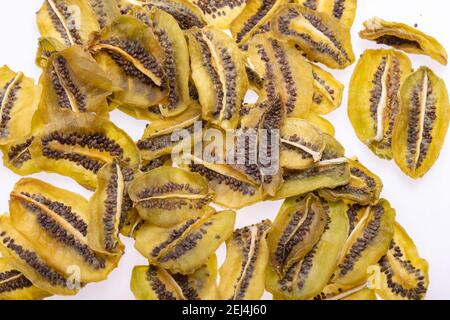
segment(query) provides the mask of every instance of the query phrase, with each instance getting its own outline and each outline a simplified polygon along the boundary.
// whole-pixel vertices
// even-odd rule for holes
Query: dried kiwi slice
[[[420,300],[424,299],[429,286],[428,264],[425,260],[421,258],[413,241],[402,227],[397,222],[394,227],[394,235],[387,254],[381,259],[379,263],[381,271],[381,287],[375,291],[382,299],[389,300],[397,300],[401,299],[410,300]]]
[[[115,268],[120,257],[107,258],[95,252],[89,245],[87,238],[87,232],[90,227],[88,203],[86,199],[76,194],[56,187],[36,179],[23,179],[17,183],[11,194],[10,205],[10,220],[13,227],[31,242],[42,258],[52,267],[62,273],[67,272],[73,265],[80,269],[80,281],[85,282],[100,281],[105,279],[111,271]]]
[[[217,29],[211,27],[207,27],[201,30],[195,28],[188,32],[189,46],[192,74],[192,78],[198,91],[199,101],[202,107],[203,119],[213,123],[225,129],[234,129],[238,126],[240,109],[245,95],[249,87],[248,81],[245,70],[246,58],[233,41],[223,32]]]
[[[22,176],[26,176],[35,173],[39,172],[40,170],[32,158],[31,153],[29,148],[31,145],[35,137],[34,135],[30,135],[23,139],[16,140],[5,146],[0,146],[0,150],[2,150],[3,154],[3,162],[5,166],[15,173]]]
[[[325,115],[330,113],[336,109],[341,105],[343,94],[344,89],[344,85],[334,78],[332,74],[326,71],[317,65],[312,64],[313,86],[313,97],[312,102],[311,111],[318,114]]]
[[[236,17],[240,15],[243,10],[245,10],[246,5],[249,0],[242,0],[220,1],[196,0],[187,0],[197,6],[203,13],[206,21],[208,25],[214,26],[221,29],[229,29]]]
[[[44,69],[48,65],[48,61],[51,55],[57,52],[64,50],[66,47],[63,43],[56,39],[52,37],[41,37],[38,41],[38,48],[35,59],[35,64],[39,67]]]
[[[375,265],[386,252],[392,239],[394,233],[395,211],[386,200],[382,199],[377,205],[373,206],[361,207],[362,213],[346,242],[341,254],[337,268],[333,277],[332,282],[340,285],[351,286],[355,286],[364,282],[367,276],[369,266]]]
[[[350,171],[351,175],[349,183],[346,185],[338,187],[334,189],[324,189],[319,191],[319,194],[323,197],[332,201],[347,200],[358,203],[362,205],[373,205],[378,202],[383,186],[381,179],[356,160],[350,160]]]
[[[343,69],[352,64],[355,59],[351,43],[350,33],[348,27],[335,18],[325,13],[317,12],[311,10],[300,5],[290,4],[282,7],[271,20],[272,32],[277,39],[289,41],[297,46],[311,61],[318,61],[333,69]]]
[[[366,50],[359,61],[354,71],[350,84],[348,114],[357,135],[360,140],[365,144],[377,155],[383,158],[392,159],[393,132],[394,126],[400,111],[400,87],[412,70],[411,62],[407,56],[400,52],[393,50]]]
[[[266,240],[267,234],[271,226],[271,222],[266,220],[255,225],[249,226],[236,230],[231,238],[227,240],[227,252],[225,261],[220,270],[220,283],[219,287],[220,293],[222,299],[243,300],[255,300],[260,299],[264,292],[265,282],[265,272],[267,264],[269,260],[269,252]]]
[[[148,172],[160,167],[164,166],[168,166],[170,167],[172,166],[172,162],[171,155],[164,155],[159,157],[152,160],[143,160],[141,164],[140,170],[143,172]]]
[[[266,280],[266,286],[267,290],[276,296],[291,300],[302,299],[309,299],[313,298],[321,292],[328,282],[333,273],[338,261],[339,255],[343,247],[348,234],[349,224],[345,209],[345,204],[342,202],[327,202],[321,199],[316,199],[321,202],[325,212],[325,226],[321,230],[317,232],[319,239],[301,259],[286,270],[286,274],[280,277],[269,265]],[[301,198],[287,200],[283,207],[297,207]],[[305,229],[306,235],[317,231]]]
[[[140,163],[139,153],[132,139],[122,130],[106,119],[85,113],[62,112],[62,118],[47,125],[36,137],[30,147],[30,151],[36,165],[43,171],[52,172],[71,177],[86,188],[95,189],[97,185],[97,172],[107,163],[111,163],[115,158],[133,168],[137,168]]]
[[[26,278],[23,274],[12,266],[8,262],[5,258],[0,258],[0,300],[41,300],[52,295],[34,286],[32,282]]]
[[[359,34],[362,39],[372,40],[380,44],[389,45],[397,49],[410,53],[427,55],[442,64],[447,65],[448,56],[444,47],[434,38],[414,28],[402,23],[390,22],[377,17],[375,17],[364,22],[365,29],[360,32]]]
[[[216,282],[217,274],[217,259],[214,254],[207,262],[192,274],[187,275],[172,273],[171,272],[152,265],[148,266],[138,266],[133,269],[131,280],[131,289],[136,299],[141,300],[217,300],[219,296]]]
[[[94,112],[102,116],[108,112],[107,97],[111,95],[112,91],[112,83],[105,72],[100,68],[90,54],[82,46],[72,46],[52,55],[49,59],[43,74],[40,79],[40,83],[43,89],[42,99],[39,108],[37,116],[43,123],[47,123],[55,119],[59,119],[59,112],[66,109],[76,113]]]
[[[160,167],[137,177],[131,184],[129,188],[129,194],[141,217],[155,226],[170,227],[189,219],[193,219],[202,215],[211,199],[209,188],[206,180],[198,174],[181,169],[172,167]]]
[[[332,16],[340,21],[349,28],[352,26],[356,15],[357,4],[357,0],[295,0],[294,2],[302,5],[307,8],[318,12],[322,12]]]
[[[326,286],[320,294],[315,297],[314,296],[314,300],[360,300],[364,301],[373,300],[377,300],[376,292],[372,289],[367,288],[366,284],[355,286],[344,286],[330,283]]]
[[[216,212],[211,208],[201,217],[189,220],[171,228],[162,228],[146,223],[136,231],[136,240],[135,245],[136,249],[150,261],[150,263],[177,273],[190,274],[201,267],[214,253],[219,246],[232,235],[234,229],[235,215],[235,211],[226,211]]]
[[[438,77],[428,68],[422,67],[407,78],[401,88],[400,111],[394,127],[393,138],[393,152],[395,161],[403,172],[412,178],[417,179],[423,177],[431,168],[437,160],[441,151],[448,128],[450,116],[450,107],[447,89],[443,80]]]

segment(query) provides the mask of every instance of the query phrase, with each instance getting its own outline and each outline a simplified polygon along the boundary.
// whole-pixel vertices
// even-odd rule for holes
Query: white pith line
[[[79,108],[78,108],[76,100],[73,95],[67,87],[67,86],[63,80],[59,71],[58,68],[54,67],[54,71],[55,71],[58,78],[59,83],[60,83],[69,99],[70,106],[73,112],[80,112]],[[59,65],[59,63],[56,64]]]
[[[247,261],[243,269],[240,277],[234,291],[233,300],[236,300],[240,290],[241,285],[244,279],[248,268],[249,268],[252,261],[252,256],[255,254],[256,240],[258,234],[258,230],[257,226],[253,226],[250,228],[251,234],[251,238],[250,247],[248,255]]]
[[[423,138],[424,126],[426,107],[427,102],[428,84],[428,75],[426,71],[425,70],[424,77],[422,87],[421,99],[421,103],[419,113],[420,111],[419,122],[419,135],[417,140],[416,149],[416,153],[414,157],[414,163],[417,164],[421,153],[421,145]]]
[[[114,225],[115,225],[115,230],[119,230],[120,221],[122,210],[123,199],[124,189],[124,181],[122,171],[119,165],[117,163],[116,165],[117,179],[116,210]],[[119,240],[117,236],[114,240],[116,245]]]
[[[317,166],[321,166],[336,165],[348,163],[350,161],[346,158],[343,157],[341,158],[332,159],[328,160],[320,161],[317,165]]]
[[[181,288],[177,282],[175,280],[169,273],[169,272],[163,269],[158,268],[157,273],[160,272],[162,277],[166,279],[170,284],[172,284],[174,290],[182,300],[187,300],[187,298],[185,297]]]
[[[281,138],[281,142],[284,143],[291,145],[304,151],[309,154],[313,157],[314,162],[317,162],[321,160],[322,154],[321,152],[317,152],[301,144],[293,142],[289,140]]]
[[[364,284],[359,286],[343,292],[337,295],[330,298],[324,299],[327,300],[340,300],[349,296],[353,294],[366,288],[367,288],[367,284],[366,283]]]
[[[0,106],[0,115],[2,115],[5,107],[6,106],[9,99],[9,96],[11,92],[17,84],[18,83],[19,83],[23,75],[23,73],[22,72],[18,72],[13,79],[6,89]]]
[[[7,284],[9,282],[15,281],[16,280],[23,276],[22,273],[20,273],[16,275],[3,280],[4,281],[0,281],[0,285]],[[12,268],[11,271],[13,270]]]
[[[47,0],[48,3],[53,11],[56,15],[57,16],[66,32],[66,34],[68,37],[71,46],[75,44],[75,42],[65,22],[64,18],[59,11],[56,6],[53,0]]]
[[[383,74],[381,81],[381,90],[382,90],[380,99],[377,108],[377,132],[375,137],[372,141],[379,142],[383,139],[384,135],[384,112],[387,106],[387,90],[388,92],[387,83],[387,79],[389,74],[389,70],[391,61],[390,62],[390,57],[388,57]]]

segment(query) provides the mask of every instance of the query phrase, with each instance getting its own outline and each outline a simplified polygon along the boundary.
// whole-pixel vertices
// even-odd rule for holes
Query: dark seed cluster
[[[0,93],[0,105],[1,109],[0,128],[0,138],[6,137],[9,133],[8,126],[10,119],[11,121],[11,116],[12,110],[17,99],[17,93],[21,88],[20,83],[15,83],[13,87],[10,91],[6,94],[9,88],[12,84],[12,81],[5,85],[3,92]]]
[[[159,300],[176,300],[176,297],[169,291],[168,291],[166,286],[158,277],[158,268],[154,266],[150,266],[147,273],[147,279],[152,289],[157,295]]]
[[[181,3],[173,1],[162,1],[159,0],[155,1],[151,1],[143,5],[150,7],[154,6],[168,13],[174,17],[177,21],[181,28],[181,29],[186,30],[196,27],[201,28],[206,25],[204,21],[199,17],[189,8]]]
[[[104,210],[103,223],[105,242],[105,247],[108,251],[112,251],[116,249],[117,244],[117,240],[115,238],[116,234],[116,228],[115,228],[117,216],[118,204],[119,199],[123,197],[123,194],[119,194],[119,180],[122,173],[117,167],[117,165],[112,165],[111,168],[111,175],[110,175],[106,190],[107,195],[104,204]]]
[[[25,163],[30,160],[31,160],[31,154],[28,148],[29,148],[32,143],[34,139],[34,137],[28,139],[23,143],[17,144],[12,146],[9,151],[8,153],[8,157],[9,161],[11,161],[14,166],[19,167],[20,167]]]
[[[251,32],[255,27],[266,15],[272,8],[276,2],[278,0],[262,0],[260,1],[260,5],[258,8],[253,14],[244,24],[241,30],[237,33],[236,38],[236,40],[239,44],[243,40],[245,36]]]
[[[67,90],[70,94],[75,100],[77,105],[76,109],[82,112],[86,112],[87,102],[87,98],[80,87],[76,85],[69,70],[67,61],[63,56],[59,56],[55,59],[54,64],[55,70],[61,84],[64,84],[63,90]]]
[[[31,287],[33,284],[18,271],[16,270],[12,270],[0,274],[0,293],[11,292]]]

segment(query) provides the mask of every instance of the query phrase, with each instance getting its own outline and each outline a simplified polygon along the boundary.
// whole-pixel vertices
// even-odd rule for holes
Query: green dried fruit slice
[[[10,215],[11,225],[34,245],[40,256],[52,267],[62,273],[67,272],[73,265],[80,269],[80,281],[85,282],[99,281],[104,280],[117,265],[120,255],[111,259],[97,253],[88,245],[87,232],[90,227],[96,228],[96,225],[91,225],[87,200],[76,194],[53,186],[35,179],[24,179],[18,182],[11,194],[10,205]]]
[[[441,151],[448,128],[450,116],[450,106],[447,89],[443,80],[438,77],[428,68],[422,67],[407,78],[401,88],[400,111],[394,127],[393,138],[393,152],[395,161],[403,172],[412,178],[417,179],[423,177],[431,168],[437,160]]]
[[[325,227],[318,232],[319,239],[299,261],[286,270],[286,274],[281,277],[269,266],[267,271],[266,284],[267,290],[278,297],[291,300],[299,300],[312,299],[321,292],[328,282],[336,267],[340,252],[343,247],[348,234],[349,225],[345,210],[345,204],[342,202],[327,202],[320,199],[325,211]],[[296,201],[301,199],[289,199],[284,206],[296,206]]]
[[[140,155],[132,139],[122,130],[106,119],[85,113],[62,112],[62,118],[47,125],[36,137],[30,147],[30,151],[36,165],[43,171],[52,172],[71,177],[80,184],[90,189],[95,189],[97,185],[97,173],[106,163],[110,163],[116,159],[126,164],[132,168],[137,168],[140,163]]]
[[[294,2],[302,5],[307,8],[318,12],[322,12],[334,17],[340,21],[349,28],[351,28],[353,24],[356,14],[357,4],[357,0],[295,0]]]
[[[332,74],[326,71],[315,64],[311,64],[312,65],[313,83],[313,88],[314,90],[311,111],[318,114],[325,115],[329,114],[340,106],[342,101],[343,93],[344,89],[344,85],[334,78]]]
[[[382,199],[377,205],[362,208],[364,213],[355,226],[347,240],[341,254],[337,268],[333,277],[332,282],[340,285],[351,286],[355,286],[364,282],[367,276],[369,267],[375,265],[387,251],[394,233],[395,211],[386,200]]]
[[[381,179],[356,160],[350,160],[350,171],[351,175],[349,184],[332,189],[324,189],[319,191],[319,195],[331,201],[348,200],[363,205],[374,205],[378,202],[383,186]]]
[[[367,288],[366,284],[351,287],[334,284],[328,284],[323,290],[320,294],[313,298],[316,300],[360,300],[364,301],[373,300],[377,300],[376,294],[374,290]]]
[[[136,231],[136,240],[135,245],[136,249],[150,261],[150,263],[177,273],[190,274],[201,267],[214,253],[221,244],[232,235],[234,229],[235,215],[235,211],[228,211],[216,212],[211,208],[204,216],[189,220],[171,228],[162,228],[146,223]]]
[[[343,69],[352,64],[355,59],[352,47],[349,28],[333,17],[325,13],[317,12],[311,10],[300,5],[290,4],[282,7],[271,20],[272,32],[277,39],[284,40],[296,45],[311,61],[317,61],[322,63],[333,69]]]
[[[133,269],[131,280],[131,289],[137,300],[216,300],[219,296],[216,282],[217,274],[217,259],[214,254],[206,263],[192,274],[188,275],[179,274],[175,274],[155,266],[138,266]]]
[[[244,300],[257,300],[261,298],[264,292],[265,282],[265,272],[267,264],[269,260],[269,252],[266,240],[267,234],[271,226],[271,222],[266,220],[255,225],[249,226],[236,230],[231,238],[226,241],[227,251],[225,261],[220,270],[220,281],[219,288],[221,299]]]
[[[202,215],[211,199],[211,196],[207,182],[203,177],[198,174],[181,169],[172,167],[160,167],[137,177],[130,185],[129,190],[129,195],[140,215],[143,219],[154,225],[164,227],[170,227],[187,220],[196,218]]]
[[[429,286],[428,264],[425,260],[421,258],[417,249],[413,241],[402,227],[397,222],[394,227],[394,236],[387,253],[379,262],[381,273],[381,287],[375,291],[382,299],[389,300],[420,300],[424,299]]]
[[[108,111],[107,97],[111,95],[112,91],[112,83],[105,72],[100,68],[90,54],[82,46],[73,46],[52,55],[49,59],[43,74],[40,79],[40,83],[43,89],[42,98],[38,111],[37,118],[44,124],[59,118],[59,114],[61,110],[69,110],[76,113],[83,113],[92,112],[101,115],[105,115]]]
[[[427,55],[442,64],[447,65],[448,56],[444,47],[434,38],[414,28],[402,23],[390,22],[377,17],[375,17],[364,22],[365,29],[360,32],[359,36],[363,39],[374,41],[380,44],[384,44],[409,53]]]
[[[285,276],[287,271],[295,264],[302,260],[312,249],[319,240],[327,224],[327,212],[323,202],[316,195],[309,194],[303,198],[299,198],[294,201],[288,200],[284,203],[268,235],[267,241],[270,252],[270,256],[271,268],[281,277]]]
[[[400,87],[407,77],[412,71],[412,66],[411,62],[407,56],[400,52],[392,50],[366,50],[359,61],[354,71],[350,84],[348,114],[357,135],[360,140],[365,144],[377,155],[383,158],[392,159],[393,131],[395,123],[400,111]]]
[[[28,240],[11,225],[10,217],[7,214],[0,216],[0,250],[2,257],[6,259],[11,266],[19,271],[37,287],[49,293],[63,295],[74,295],[78,292],[78,288],[72,286],[73,284],[69,279],[68,275],[60,272],[51,267],[35,248],[34,243]]]
[[[17,73],[5,66],[0,69],[0,147],[9,144],[15,140],[23,139],[29,135],[32,129],[32,121],[34,114],[37,109],[40,99],[42,90],[40,86],[34,84],[34,80],[25,76],[21,71]]]
[[[234,129],[238,126],[240,109],[249,86],[245,70],[246,58],[233,41],[223,32],[210,26],[201,30],[197,29],[193,29],[187,33],[189,41],[189,46],[192,74],[192,78],[197,89],[204,119],[225,129]]]
[[[34,286],[32,282],[25,277],[22,273],[9,264],[5,258],[0,258],[0,300],[41,300],[48,297],[52,295]]]

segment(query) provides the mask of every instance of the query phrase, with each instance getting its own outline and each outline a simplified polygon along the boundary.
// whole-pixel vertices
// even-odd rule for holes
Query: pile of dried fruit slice
[[[89,283],[105,280],[118,263],[125,250],[120,235],[135,239],[135,249],[148,260],[148,265],[135,267],[131,276],[131,289],[137,299],[183,300],[212,299],[260,299],[266,290],[276,299],[377,299],[424,299],[428,286],[428,265],[420,256],[413,242],[396,221],[394,208],[380,197],[383,185],[379,178],[355,158],[348,158],[344,148],[334,137],[334,126],[322,117],[340,106],[344,86],[318,63],[334,69],[344,69],[355,61],[349,32],[356,14],[356,0],[246,0],[224,1],[183,0],[46,0],[36,16],[41,37],[35,63],[43,69],[39,83],[6,67],[0,68],[0,144],[6,167],[23,176],[45,171],[67,176],[93,192],[89,199],[33,178],[22,178],[11,191],[9,213],[0,216],[0,299],[42,299],[51,295],[73,295]],[[393,158],[412,176],[422,176],[437,158],[448,123],[448,99],[444,83],[425,67],[411,74],[411,63],[405,55],[393,50],[366,51],[358,65],[351,84],[350,115],[360,138],[381,157]],[[402,25],[376,20],[369,22],[364,37],[408,51],[428,54],[442,62],[447,62],[442,48],[432,39]],[[265,200],[285,200],[276,218],[235,230],[236,210]],[[109,119],[109,113],[116,108],[135,118],[150,122],[137,143]],[[215,251],[226,243],[226,259],[219,269]],[[255,103],[247,104],[246,95],[252,90],[259,97]],[[401,39],[398,29],[412,34]]]

